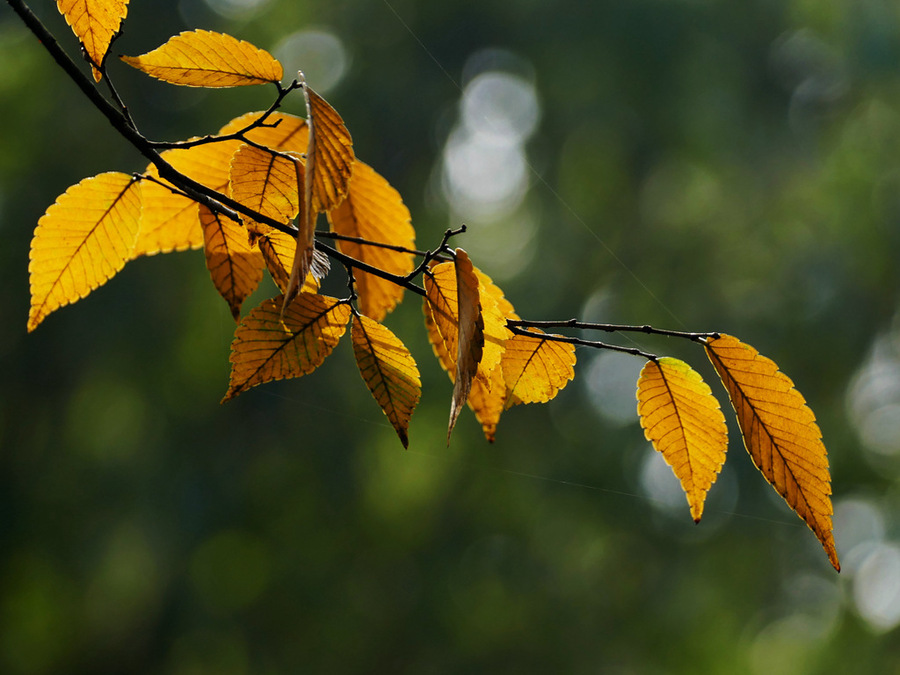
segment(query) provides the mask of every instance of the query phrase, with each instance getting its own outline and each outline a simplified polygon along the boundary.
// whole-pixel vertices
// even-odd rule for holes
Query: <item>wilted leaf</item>
[[[258,237],[257,243],[272,278],[282,293],[286,289],[289,279],[289,270],[292,263],[296,245],[295,238],[285,233],[276,230],[272,230],[266,234]],[[308,293],[316,293],[320,285],[312,272],[309,272],[300,291]]]
[[[255,211],[287,225],[298,213],[301,208],[301,191],[304,180],[304,168],[299,158],[289,158],[266,151],[250,145],[242,145],[234,155],[231,162],[230,186],[232,198]],[[245,225],[249,230],[264,233],[268,232],[271,228],[246,219]]]
[[[232,368],[229,388],[223,400],[228,400],[249,388],[269,381],[300,376],[313,372],[333,350],[344,333],[351,314],[350,306],[335,298],[304,293],[299,295],[285,310],[281,319],[283,299],[279,297],[264,301],[243,319],[235,334],[230,358]]]
[[[266,51],[226,34],[202,30],[184,32],[170,38],[166,43],[152,51],[136,57],[122,56],[124,62],[156,78],[173,84],[197,87],[230,87],[279,82],[283,75],[282,65]]]
[[[742,432],[745,445],[754,462],[766,479],[816,534],[836,570],[840,569],[832,532],[831,484],[826,450],[814,415],[790,379],[780,371],[775,363],[734,337],[724,335],[706,341],[706,351],[728,392]]]
[[[102,66],[113,37],[118,31],[127,13],[128,0],[57,0],[58,9],[75,33],[94,66]],[[94,79],[99,82],[102,74],[96,67],[92,67]]]
[[[649,361],[642,370],[637,386],[638,414],[646,437],[661,454],[679,480],[687,498],[694,522],[700,521],[707,492],[715,481],[725,460],[727,445],[727,428],[717,400],[699,374],[684,362],[673,358],[662,358],[657,361]]]
[[[351,137],[339,114],[311,88],[304,86],[306,96],[310,130],[306,164],[312,181],[311,198],[308,202],[313,213],[329,211],[338,205],[347,194],[354,162],[354,155]]]
[[[448,430],[448,443],[460,411],[467,401],[472,382],[482,359],[485,342],[484,326],[478,289],[478,280],[468,255],[461,249],[456,249],[454,262],[456,274],[458,309],[458,322],[456,372]]]
[[[328,216],[332,230],[339,234],[409,248],[414,246],[415,233],[410,221],[410,215],[399,194],[387,181],[367,165],[357,160],[354,165],[347,196]],[[360,311],[378,322],[401,301],[404,290],[402,286],[362,271],[355,271]],[[351,257],[398,276],[406,275],[414,269],[414,255],[348,241],[337,241],[338,248]]]
[[[199,212],[204,234],[206,260],[214,285],[228,304],[235,320],[239,320],[241,304],[257,287],[262,278],[265,265],[262,254],[258,249],[250,245],[247,230],[229,219],[212,212],[205,205],[200,205]]]
[[[31,245],[29,270],[31,291],[31,306],[27,329],[32,332],[49,313],[62,306],[73,303],[104,283],[121,270],[129,259],[137,236],[141,214],[141,184],[127,174],[111,172],[86,179],[71,187],[52,204],[38,223]]]
[[[354,351],[360,372],[370,391],[394,427],[404,447],[408,447],[408,422],[421,396],[421,384],[417,367],[412,356],[400,340],[386,327],[365,316],[358,316],[353,319],[351,334]]]

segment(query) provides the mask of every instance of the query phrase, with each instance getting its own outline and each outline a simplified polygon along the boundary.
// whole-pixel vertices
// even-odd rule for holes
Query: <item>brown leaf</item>
[[[745,445],[754,462],[766,479],[816,534],[835,569],[840,570],[832,532],[831,483],[826,450],[814,415],[793,383],[771,360],[759,354],[755,349],[728,335],[706,340],[706,351],[728,392],[741,429]]]
[[[467,401],[472,383],[482,359],[485,343],[484,326],[478,289],[478,279],[468,255],[462,249],[456,248],[454,264],[455,265],[458,308],[458,321],[456,371],[448,429],[448,443],[460,411]]]

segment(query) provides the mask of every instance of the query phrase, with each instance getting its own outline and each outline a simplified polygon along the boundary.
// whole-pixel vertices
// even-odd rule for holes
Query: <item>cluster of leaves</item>
[[[638,415],[645,434],[680,479],[695,522],[701,519],[706,496],[722,468],[728,447],[726,420],[708,384],[684,361],[598,341],[545,332],[543,328],[640,332],[690,340],[702,346],[728,392],[747,450],[765,478],[817,535],[834,567],[839,569],[832,532],[831,490],[827,456],[815,418],[801,394],[773,362],[734,337],[715,333],[687,333],[635,326],[521,320],[501,289],[449,240],[465,230],[448,231],[435,249],[416,251],[410,215],[398,192],[379,173],[355,157],[352,139],[339,113],[299,77],[284,87],[282,65],[266,51],[225,34],[199,30],[178,34],[153,51],[121,60],[151,76],[176,85],[213,88],[273,83],[279,94],[268,110],[240,115],[212,135],[174,143],[151,142],[141,136],[107,76],[105,61],[126,15],[128,0],[58,0],[58,7],[78,37],[96,83],[107,82],[113,103],[95,97],[96,86],[63,62],[66,58],[22,2],[7,0],[120,131],[151,161],[142,174],[105,173],[83,180],[63,193],[39,220],[30,249],[31,307],[27,329],[34,330],[48,314],[89,294],[137,257],[203,247],[211,279],[238,323],[232,346],[230,382],[224,400],[265,382],[312,373],[326,360],[350,325],[352,347],[363,380],[406,447],[410,419],[422,393],[414,356],[383,322],[408,290],[422,296],[426,331],[437,360],[453,382],[448,440],[463,406],[471,407],[489,441],[493,441],[501,414],[512,405],[549,402],[574,377],[576,346],[619,350],[647,360],[637,384]],[[331,259],[346,269],[349,293],[342,299],[319,294],[319,283],[329,269]],[[242,315],[242,305],[268,272],[281,293]],[[277,111],[284,97],[299,91],[307,104],[305,119]],[[318,215],[325,213],[329,231],[317,231]]]

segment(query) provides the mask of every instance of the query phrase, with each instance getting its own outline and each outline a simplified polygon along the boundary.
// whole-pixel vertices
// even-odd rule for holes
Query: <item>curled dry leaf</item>
[[[667,357],[645,364],[638,381],[637,394],[639,419],[646,437],[661,454],[679,480],[687,498],[694,521],[700,522],[706,495],[718,476],[725,459],[727,447],[727,426],[717,400],[699,374],[683,361]]]
[[[91,62],[94,79],[99,82],[102,76],[96,66],[102,66],[113,38],[119,30],[121,25],[127,14],[128,0],[57,0],[57,7],[79,40]]]
[[[352,323],[351,336],[354,352],[361,376],[372,394],[395,429],[404,447],[408,447],[408,429],[410,418],[421,396],[421,384],[416,363],[405,345],[386,327],[365,316],[355,316]]]
[[[203,30],[181,32],[156,49],[137,57],[121,56],[123,61],[153,77],[174,84],[186,86],[220,88],[279,82],[284,74],[280,63],[266,51],[226,34]]]
[[[766,479],[816,534],[835,569],[840,570],[832,532],[831,482],[826,449],[813,413],[789,377],[780,371],[776,364],[736,338],[725,335],[705,341],[706,352],[727,390],[738,419],[745,445],[754,462]]]
[[[279,297],[264,301],[244,318],[235,333],[230,358],[232,366],[229,388],[224,397],[223,402],[254,386],[274,380],[301,376],[312,372],[321,365],[337,344],[344,333],[351,314],[349,305],[333,297],[302,293],[287,308],[282,319],[283,298]]]
[[[71,187],[52,204],[39,221],[31,243],[29,271],[31,292],[31,305],[27,327],[29,331],[34,330],[48,314],[62,306],[75,302],[106,282],[120,270],[131,257],[139,227],[142,206],[141,183],[128,174],[109,172],[86,179]]]

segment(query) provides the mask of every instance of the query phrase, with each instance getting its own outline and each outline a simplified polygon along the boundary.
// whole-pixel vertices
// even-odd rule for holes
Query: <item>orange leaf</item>
[[[281,81],[283,73],[282,65],[266,51],[226,34],[202,30],[184,32],[170,38],[166,43],[152,51],[136,57],[122,56],[124,62],[156,78],[173,84],[197,87],[231,87]]]
[[[262,214],[287,225],[298,213],[301,207],[301,189],[304,179],[304,168],[298,157],[290,159],[249,145],[242,145],[232,157],[230,179],[231,196],[237,201]],[[268,232],[271,228],[248,220],[245,224],[249,230],[262,233]]]
[[[214,285],[228,304],[235,320],[239,320],[241,304],[257,287],[262,277],[265,264],[261,252],[250,245],[247,230],[231,220],[211,211],[205,205],[200,205],[199,211],[204,233],[206,260]]]
[[[484,336],[484,326],[478,289],[478,280],[471,262],[464,250],[458,248],[455,252],[454,265],[455,271],[458,308],[456,373],[451,404],[450,419],[448,427],[448,442],[462,406],[466,403],[472,383],[482,359],[485,341]]]
[[[72,28],[91,61],[94,79],[99,83],[101,74],[97,67],[103,64],[113,38],[118,31],[127,14],[128,0],[57,0],[58,9]]]
[[[679,480],[685,493],[695,522],[700,521],[707,492],[715,481],[725,460],[727,445],[727,428],[717,400],[699,374],[682,361],[672,358],[662,358],[657,361],[649,361],[642,370],[637,386],[638,414],[646,437],[662,455]]]
[[[288,270],[292,263],[296,245],[295,238],[285,233],[273,229],[266,234],[258,237],[257,242],[273,281],[283,293],[288,284],[289,278]],[[319,284],[312,272],[310,272],[300,290],[307,293],[317,293]]]
[[[306,163],[312,184],[311,197],[308,201],[313,213],[329,211],[338,205],[346,196],[354,162],[354,156],[351,137],[339,114],[322,98],[312,89],[304,85],[307,104],[308,122],[310,129]]]
[[[242,321],[235,334],[230,359],[232,366],[229,389],[222,400],[228,400],[251,387],[274,380],[301,376],[313,372],[333,350],[344,333],[351,314],[349,305],[333,297],[302,293],[285,309],[283,319],[281,315],[283,298],[279,297],[267,300],[252,310]]]
[[[706,341],[706,351],[728,392],[742,432],[745,445],[754,462],[766,479],[816,534],[836,570],[840,569],[832,532],[831,484],[826,450],[814,415],[790,379],[778,369],[776,364],[736,338],[724,335]]]
[[[129,259],[137,236],[141,214],[141,184],[127,174],[112,172],[86,179],[71,187],[55,201],[38,222],[31,245],[29,270],[30,274],[31,306],[27,330],[33,331],[49,313],[62,306],[73,303],[104,283],[121,270]]]
[[[390,184],[369,166],[357,160],[354,165],[346,199],[328,214],[331,229],[338,234],[409,248],[414,246],[415,233],[410,222],[410,215],[399,194]],[[361,312],[378,322],[402,300],[403,287],[365,272],[356,271],[355,276],[359,298],[359,305]],[[414,255],[348,241],[337,241],[340,250],[354,258],[396,275],[406,275],[414,269]]]
[[[417,367],[412,355],[399,339],[386,327],[365,316],[358,316],[353,319],[351,334],[354,351],[360,372],[370,391],[394,427],[404,447],[408,447],[408,427],[410,418],[420,398],[421,384]]]

